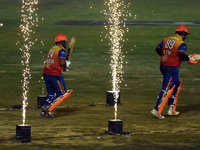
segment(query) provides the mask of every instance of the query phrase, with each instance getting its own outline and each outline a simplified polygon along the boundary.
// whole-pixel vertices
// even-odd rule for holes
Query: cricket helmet
[[[55,37],[54,42],[68,41],[66,35],[65,35],[61,33],[59,35],[58,33]]]
[[[185,25],[180,25],[176,28],[176,32],[184,32],[188,34],[191,34],[189,32],[189,28]]]

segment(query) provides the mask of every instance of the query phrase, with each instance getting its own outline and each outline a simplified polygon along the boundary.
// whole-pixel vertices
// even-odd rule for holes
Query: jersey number
[[[53,56],[53,52],[54,54],[55,49],[52,50],[52,49],[49,51],[48,58],[51,57],[52,59]]]
[[[168,39],[165,45],[165,48],[168,49],[172,49],[175,43],[175,40]]]

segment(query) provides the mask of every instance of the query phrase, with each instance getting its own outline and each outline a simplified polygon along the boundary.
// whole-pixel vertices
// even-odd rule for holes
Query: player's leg
[[[169,106],[167,114],[170,115],[179,115],[179,113],[180,112],[176,111],[177,102],[179,93],[181,89],[181,81],[177,86],[176,94],[175,92],[174,95],[172,95],[168,101],[168,106]]]
[[[42,107],[42,110],[40,114],[41,117],[44,118],[48,117],[48,116],[44,110],[43,108],[44,108],[48,107],[51,103],[54,97],[55,98],[56,97],[56,93],[55,93],[51,83],[52,81],[51,76],[46,75],[44,74],[43,76],[45,83],[47,91],[48,94],[47,94],[45,103],[44,104]]]
[[[49,79],[49,82],[45,82],[46,84],[47,89],[48,93],[53,93],[54,93],[53,97],[52,94],[51,95],[49,94],[47,96],[47,102],[45,102],[49,104],[44,105],[48,108],[49,108],[51,103],[51,106],[53,102],[54,102],[61,96],[65,93],[66,89],[64,81],[64,79],[60,80],[60,77],[55,78],[54,76],[53,78]]]
[[[171,95],[172,95],[173,89],[174,91],[175,86],[174,86],[169,90],[167,90],[169,91],[165,93],[167,93],[165,97],[164,95],[161,99],[161,101],[159,97],[158,99],[157,105],[151,112],[154,116],[155,116],[160,119],[164,119],[165,117],[161,115],[162,112],[166,103]],[[156,109],[157,106],[157,110]],[[159,103],[160,102],[160,105]]]
[[[54,98],[51,104],[51,106],[50,104],[46,110],[46,108],[44,109],[50,116],[51,114],[51,113],[53,110],[54,109],[65,100],[69,97],[72,92],[72,90],[70,93],[66,93],[66,88],[64,80],[65,79],[61,76],[57,78],[56,82],[52,82],[54,86],[54,91],[56,92],[57,96],[58,97]],[[66,95],[68,96],[65,96]]]
[[[160,70],[163,76],[163,80],[162,89],[159,94],[156,105],[152,111],[150,112],[157,117],[157,118],[162,119],[165,117],[161,115],[161,113],[166,103],[166,99],[164,99],[167,95],[170,88],[171,87],[172,79],[171,71],[169,67],[163,66],[161,64],[160,69]],[[159,110],[159,115],[158,113]],[[170,92],[169,94],[171,94]],[[159,107],[161,106],[161,108]],[[169,98],[169,95],[168,96]],[[160,111],[159,109],[160,108]]]
[[[59,79],[59,81],[57,81],[59,88],[58,92],[57,90],[59,97],[56,99],[55,99],[53,103],[52,102],[50,109],[49,107],[49,111],[53,111],[53,109],[54,109],[64,101],[67,100],[73,91],[74,90],[70,90],[66,91],[66,87],[63,76],[60,76]]]
[[[43,111],[44,111],[49,115],[45,115],[46,117],[49,116],[53,118],[54,116],[51,111],[47,110],[51,107],[52,103],[56,101],[58,97],[62,96],[65,92],[66,86],[65,88],[64,79],[62,76],[54,76],[44,75],[44,79],[47,89],[48,93],[47,97],[47,101],[46,101],[44,106],[42,106]],[[53,95],[55,96],[52,96]]]
[[[59,80],[62,86],[62,90],[63,88],[62,93],[62,94],[66,93],[67,89],[66,91],[66,85],[64,79],[64,77],[62,76],[58,77],[61,79]]]
[[[164,107],[166,104],[168,100],[172,94],[174,90],[175,86],[175,85],[167,91],[166,96],[163,96],[160,104],[158,108],[158,110],[157,114],[160,115],[161,115],[162,111],[163,111]]]
[[[177,111],[176,110],[177,102],[179,93],[181,89],[181,82],[180,82],[177,93],[176,94],[176,98],[174,102],[173,113],[174,115],[175,113],[175,115],[180,113]]]
[[[166,98],[167,93],[171,86],[172,80],[171,74],[166,74],[163,76],[163,80],[162,89],[159,94],[155,108],[158,112],[158,109],[162,103],[164,98],[165,96]]]
[[[180,112],[176,111],[176,107],[178,98],[178,95],[180,91],[181,87],[181,82],[179,80],[179,76],[178,78],[179,73],[179,69],[178,68],[174,68],[174,71],[173,80],[172,84],[176,86],[172,95],[169,99],[168,102],[168,110],[167,114],[170,115],[179,115],[179,113]]]
[[[49,112],[53,111],[56,107],[69,98],[71,94],[73,91],[74,90],[68,90],[67,92],[56,99],[55,100],[50,106],[48,110]]]

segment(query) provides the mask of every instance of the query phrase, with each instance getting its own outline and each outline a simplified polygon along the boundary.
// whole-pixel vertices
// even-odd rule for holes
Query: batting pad
[[[73,91],[72,89],[70,92],[69,90],[69,92],[64,94],[63,97],[62,97],[59,99],[52,105],[51,106],[51,107],[47,110],[52,111],[59,105],[63,102],[68,99]]]
[[[176,111],[177,102],[179,93],[181,89],[181,82],[180,82],[177,93],[176,92],[176,97],[174,102],[173,113],[177,112]]]
[[[161,104],[160,103],[160,108],[159,106],[157,114],[160,115],[161,114],[163,110],[165,105],[169,98],[172,94],[175,87],[175,84],[167,93],[167,94],[164,98]]]

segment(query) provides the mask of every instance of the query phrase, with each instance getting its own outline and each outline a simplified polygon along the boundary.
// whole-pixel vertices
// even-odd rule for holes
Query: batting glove
[[[66,60],[66,67],[69,68],[69,67],[71,63],[71,62]]]
[[[189,58],[188,63],[191,64],[197,64],[198,62],[199,61],[194,59],[196,58],[194,58],[196,54],[191,54],[193,55],[189,55],[188,58]]]
[[[63,69],[64,72],[69,70],[69,65],[70,67],[71,62],[66,60],[66,63]]]

